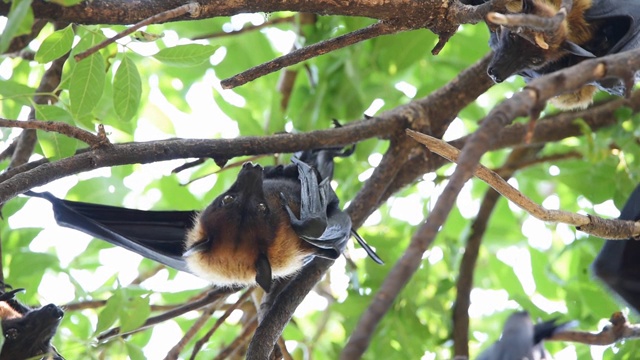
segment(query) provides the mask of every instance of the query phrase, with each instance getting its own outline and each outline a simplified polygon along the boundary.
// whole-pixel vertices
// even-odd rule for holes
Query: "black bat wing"
[[[606,241],[600,252],[597,256],[592,266],[595,275],[601,279],[612,289],[623,298],[626,302],[638,312],[640,312],[640,241],[632,239],[626,240],[614,240]],[[621,212],[619,219],[624,220],[634,220],[636,221],[640,219],[640,185],[633,192],[627,201]]]
[[[178,270],[190,272],[183,257],[185,236],[188,229],[192,229],[196,211],[146,211],[64,200],[59,199],[47,192],[43,193],[28,192],[27,195],[45,199],[52,203],[56,221],[60,225],[81,231],[97,238],[132,251],[142,256],[156,261]]]
[[[353,151],[349,149],[345,152],[335,149],[327,149],[325,150],[315,150],[303,152],[293,157],[292,161],[297,168],[298,177],[301,187],[300,220],[296,217],[288,206],[286,208],[289,214],[293,228],[301,239],[317,248],[316,256],[332,259],[336,259],[343,251],[349,238],[353,235],[366,252],[375,262],[382,264],[383,262],[371,247],[352,228],[351,218],[339,208],[339,199],[329,184],[333,174],[333,156],[346,156]]]

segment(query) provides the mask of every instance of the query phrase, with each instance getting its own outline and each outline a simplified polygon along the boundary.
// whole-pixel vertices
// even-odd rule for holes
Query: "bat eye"
[[[534,65],[538,65],[542,64],[543,60],[543,59],[535,57],[531,59],[532,64]]]
[[[234,202],[235,198],[234,196],[230,195],[225,195],[222,200],[222,205],[228,205]]]
[[[267,207],[266,204],[262,203],[259,203],[257,206],[257,210],[262,213],[265,213],[267,211]]]
[[[18,338],[19,332],[17,329],[11,328],[12,329],[8,329],[5,333],[5,337],[6,339],[15,340]]]

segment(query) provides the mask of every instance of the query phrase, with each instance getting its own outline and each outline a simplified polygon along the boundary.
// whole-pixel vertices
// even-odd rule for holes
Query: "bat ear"
[[[271,266],[268,259],[266,255],[262,253],[260,253],[257,260],[255,264],[256,270],[256,281],[259,286],[263,288],[265,292],[269,292],[272,284],[272,271]]]
[[[593,58],[596,57],[595,55],[576,44],[572,42],[568,41],[565,41],[561,46],[562,48],[570,53],[583,57]]]

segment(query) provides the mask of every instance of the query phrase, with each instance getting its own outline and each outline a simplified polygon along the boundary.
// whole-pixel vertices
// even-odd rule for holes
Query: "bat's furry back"
[[[522,75],[527,80],[567,67],[574,65],[587,58],[604,56],[625,49],[638,47],[637,21],[640,16],[640,5],[631,1],[615,0],[574,0],[571,9],[560,26],[554,31],[540,31],[534,27],[526,26],[512,28],[493,26],[490,42],[494,54],[487,71],[494,81],[499,82],[514,74]],[[624,89],[619,80],[606,79],[602,81],[586,85],[574,92],[560,95],[550,101],[559,108],[567,109],[584,108],[590,104],[598,88],[620,95]],[[557,14],[562,0],[523,0],[507,2],[505,14],[523,14],[537,16],[541,18],[551,18]]]

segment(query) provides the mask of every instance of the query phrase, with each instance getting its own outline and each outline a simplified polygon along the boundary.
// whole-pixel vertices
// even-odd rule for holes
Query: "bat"
[[[510,27],[490,25],[491,32],[489,44],[494,53],[487,70],[489,76],[498,83],[515,74],[522,76],[527,82],[538,77],[576,64],[588,58],[599,57],[634,49],[640,45],[640,30],[638,22],[640,18],[640,4],[630,0],[574,0],[572,7],[559,28],[554,32],[538,30],[559,12],[562,0],[518,0],[507,3],[507,14],[524,14],[532,17],[523,26]],[[598,89],[620,96],[629,91],[619,79],[608,78],[584,86],[574,92],[562,94],[550,100],[556,106],[563,109],[587,108]],[[488,20],[500,23],[502,17],[490,14]]]
[[[346,150],[331,148],[305,151],[292,156],[292,164],[264,167],[247,162],[243,165],[234,184],[202,211],[145,211],[58,199],[49,193],[27,193],[27,195],[40,197],[52,202],[57,224],[75,229],[129,250],[178,270],[191,273],[220,286],[248,286],[257,284],[268,292],[274,279],[293,275],[314,257],[336,259],[343,251],[349,238],[353,235],[374,262],[383,263],[372,248],[353,230],[349,216],[339,208],[339,199],[329,184],[333,176],[334,157],[351,155],[353,148]]]
[[[523,311],[511,314],[505,323],[501,337],[493,344],[479,355],[476,360],[512,360],[521,359],[534,360],[551,359],[549,353],[544,349],[543,340],[552,336],[557,332],[571,326],[571,323],[556,324],[556,319],[534,324],[533,323],[528,313]]]
[[[58,306],[51,304],[36,309],[32,309],[23,305],[15,299],[13,295],[25,289],[17,289],[0,293],[0,319],[4,340],[0,353],[0,360],[24,360],[28,359],[65,360],[51,344],[51,340],[55,334],[64,313]]]
[[[637,312],[640,312],[640,262],[637,261],[640,254],[640,242],[632,238],[627,240],[614,240],[606,241],[592,265],[592,270],[597,277],[601,279],[604,283],[616,293],[631,307]],[[635,221],[640,220],[640,185],[632,193],[623,208],[619,217],[620,220],[631,220]]]

